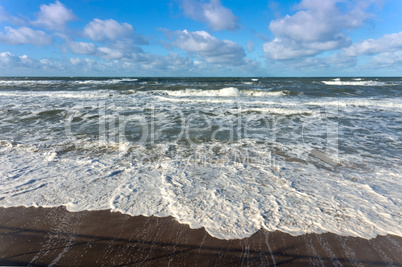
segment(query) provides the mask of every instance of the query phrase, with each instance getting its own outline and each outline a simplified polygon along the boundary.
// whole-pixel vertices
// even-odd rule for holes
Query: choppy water
[[[370,238],[380,234],[393,234],[402,236],[402,140],[402,78],[396,78],[257,78],[0,78],[0,206],[36,206],[51,207],[65,205],[70,211],[110,209],[134,215],[174,216],[177,220],[194,228],[204,227],[213,236],[226,239],[250,236],[259,229],[280,230],[294,235],[326,232]]]

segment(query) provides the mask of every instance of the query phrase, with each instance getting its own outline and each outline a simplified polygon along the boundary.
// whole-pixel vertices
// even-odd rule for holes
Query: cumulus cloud
[[[382,53],[376,56],[374,56],[371,63],[375,63],[372,65],[378,65],[382,67],[386,67],[390,66],[394,67],[397,65],[402,64],[402,51],[398,51],[394,52],[388,52]],[[401,69],[402,69],[400,65],[399,67]]]
[[[226,40],[220,40],[206,32],[202,31],[190,32],[186,30],[181,31],[176,31],[172,33],[173,41],[173,45],[182,50],[186,51],[190,53],[195,53],[200,59],[205,61],[209,63],[228,64],[240,64],[244,63],[245,52],[242,46],[232,41]]]
[[[85,26],[84,31],[84,35],[94,41],[114,40],[118,38],[128,36],[133,33],[134,29],[130,24],[126,23],[121,24],[112,19],[104,20],[95,19]]]
[[[28,57],[27,55],[17,56],[9,52],[4,52],[0,53],[0,69],[3,69],[3,73],[5,73],[9,70],[15,68],[35,68],[38,66],[37,61],[33,59]]]
[[[40,6],[40,11],[37,16],[37,20],[32,22],[33,25],[46,27],[47,29],[60,31],[64,30],[67,22],[76,19],[76,17],[72,10],[67,9],[61,2],[57,1],[55,3],[47,5],[44,4]]]
[[[92,74],[100,73],[107,70],[104,63],[95,61],[90,59],[83,59],[75,58],[67,59],[63,58],[59,59],[49,59],[45,58],[38,60],[30,57],[26,55],[18,56],[8,52],[0,53],[0,69],[2,74],[11,76],[23,74],[26,75],[41,75],[45,72],[49,75],[56,75],[60,76],[68,74],[69,75],[82,75],[83,73]]]
[[[0,54],[0,62],[2,66],[7,65],[8,65],[13,62],[17,62],[21,59],[18,57],[9,52],[3,52],[1,53]]]
[[[88,55],[105,59],[109,61],[122,59],[127,60],[133,60],[134,55],[137,53],[141,53],[144,51],[136,44],[147,44],[147,41],[140,35],[134,35],[134,29],[130,24],[126,23],[121,24],[112,19],[104,20],[95,19],[85,26],[83,30],[83,36],[97,43],[87,42],[77,42],[73,40],[67,35],[59,35],[67,41],[63,47],[66,52],[69,48],[73,53],[78,54]],[[103,45],[99,45],[100,42]]]
[[[263,48],[268,57],[278,60],[285,60],[297,57],[313,56],[325,51],[343,48],[350,45],[351,41],[345,33],[345,30],[361,27],[372,16],[365,11],[376,0],[359,1],[355,1],[353,6],[342,0],[302,0],[296,7],[299,11],[291,16],[288,15],[281,19],[275,20],[270,23],[269,28],[274,34],[276,38],[272,41],[265,43]]]
[[[81,42],[70,42],[69,45],[69,47],[73,53],[78,54],[84,54],[88,55],[93,54],[96,52],[97,48],[93,43]]]
[[[52,38],[44,32],[37,30],[33,30],[27,27],[23,27],[16,29],[9,27],[5,27],[6,33],[0,33],[0,43],[10,44],[14,45],[19,44],[23,44],[44,45],[48,45],[52,43]]]
[[[263,49],[271,59],[278,60],[286,60],[298,58],[308,56],[314,56],[323,51],[333,50],[339,48],[344,47],[350,44],[350,40],[341,38],[337,40],[331,40],[319,42],[299,42],[290,39],[284,40],[276,37],[273,41],[265,43],[263,46]]]
[[[119,23],[113,19],[105,20],[95,19],[86,25],[83,31],[83,36],[95,42],[99,42],[103,44],[103,46],[89,42],[75,42],[66,38],[66,45],[73,53],[89,55],[102,58],[109,61],[122,59],[127,60],[134,60],[135,54],[144,52],[138,45],[147,44],[147,41],[140,35],[135,35],[133,26],[127,23]]]
[[[269,26],[270,30],[277,36],[281,38],[291,38],[292,40],[301,41],[312,42],[332,39],[342,35],[342,30],[346,28],[356,28],[361,26],[370,16],[368,13],[362,12],[361,8],[355,8],[346,13],[342,13],[339,4],[345,1],[339,0],[304,0],[296,7],[301,10],[292,16],[287,15],[286,17],[281,19],[272,21]]]
[[[388,34],[378,39],[371,39],[365,40],[359,43],[354,44],[349,47],[344,49],[345,55],[350,56],[354,56],[372,54],[376,54],[380,53],[397,51],[402,49],[402,32],[398,32],[400,33]]]
[[[12,76],[22,73],[26,75],[42,75],[45,71],[47,75],[62,76],[69,75],[73,76],[78,75],[80,76],[85,75],[91,76],[106,75],[130,76],[134,75],[139,76],[193,76],[197,75],[208,76],[215,76],[230,75],[237,76],[249,73],[252,75],[264,75],[257,62],[245,59],[245,64],[236,66],[221,64],[213,64],[206,62],[193,61],[191,58],[174,53],[170,53],[167,55],[159,55],[144,53],[137,53],[132,56],[131,60],[117,60],[105,61],[89,58],[76,57],[55,59],[45,58],[38,60],[29,57],[25,55],[21,56],[16,56],[9,52],[0,53],[0,69],[2,74]]]
[[[107,47],[98,47],[97,52],[97,56],[101,57],[107,60],[120,59],[124,57],[124,52],[120,50]]]
[[[144,70],[157,70],[161,71],[176,72],[178,73],[183,72],[187,72],[193,70],[195,66],[193,62],[190,58],[180,56],[176,53],[170,53],[165,56],[149,54],[142,53],[138,53],[134,58],[134,62],[132,64],[140,63],[141,68]]]
[[[208,26],[214,30],[218,31],[223,30],[236,30],[239,26],[238,22],[240,20],[235,16],[231,10],[221,5],[220,0],[210,0],[210,2],[205,3],[201,3],[195,0],[182,0],[182,6],[184,14],[194,19],[208,24]]]
[[[134,60],[135,54],[139,53],[143,53],[143,50],[128,40],[119,40],[121,41],[116,41],[111,44],[107,46],[97,46],[93,43],[85,42],[80,42],[68,41],[67,46],[73,53],[78,54],[89,55],[102,58],[109,61],[119,59],[130,60]]]
[[[157,76],[160,75],[179,74],[186,73],[190,74],[195,67],[193,61],[187,57],[182,57],[175,53],[171,53],[165,56],[146,54],[139,54],[131,61],[114,60],[106,62],[87,58],[74,58],[52,59],[45,58],[39,60],[33,59],[25,55],[21,56],[17,56],[9,52],[4,52],[0,54],[0,69],[4,75],[14,75],[22,71],[28,75],[41,75],[45,71],[50,74],[55,75],[106,75],[133,75],[134,72],[138,75],[148,75],[153,74]]]

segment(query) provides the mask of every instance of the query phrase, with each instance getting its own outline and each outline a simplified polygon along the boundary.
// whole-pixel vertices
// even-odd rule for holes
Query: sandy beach
[[[69,212],[64,208],[0,208],[0,265],[27,265],[40,266],[44,265],[67,266],[124,266],[128,265],[189,266],[223,266],[227,265],[250,266],[265,266],[272,265],[295,266],[305,265],[344,266],[402,266],[402,238],[395,236],[382,236],[369,240],[359,238],[338,236],[334,234],[308,234],[296,237],[280,232],[269,232],[261,230],[249,238],[238,240],[222,240],[212,237],[203,229],[191,229],[186,225],[180,224],[171,217],[162,218],[138,216],[134,217],[108,211],[95,211]]]

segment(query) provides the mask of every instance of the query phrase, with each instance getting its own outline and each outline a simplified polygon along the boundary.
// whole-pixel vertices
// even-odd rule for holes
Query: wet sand
[[[392,236],[382,236],[369,240],[358,238],[340,236],[333,234],[308,234],[296,237],[280,232],[269,232],[261,230],[249,238],[238,240],[222,240],[211,237],[204,229],[191,229],[186,225],[180,224],[170,217],[162,218],[138,216],[134,217],[108,211],[88,211],[72,213],[61,207],[59,208],[0,208],[0,265],[28,265],[39,266],[52,264],[56,266],[124,266],[128,265],[155,266],[264,266],[272,265],[291,266],[317,265],[326,266],[402,266],[402,237]]]

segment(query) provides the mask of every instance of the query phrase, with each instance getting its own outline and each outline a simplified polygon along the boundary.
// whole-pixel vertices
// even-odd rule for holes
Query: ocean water
[[[171,216],[193,228],[204,227],[213,236],[224,239],[249,237],[261,228],[271,231],[279,230],[294,235],[329,232],[344,235],[368,238],[386,234],[402,235],[402,78],[48,78],[0,78],[0,207],[21,206],[49,207],[64,206],[71,211],[108,209],[132,215],[159,216]]]

